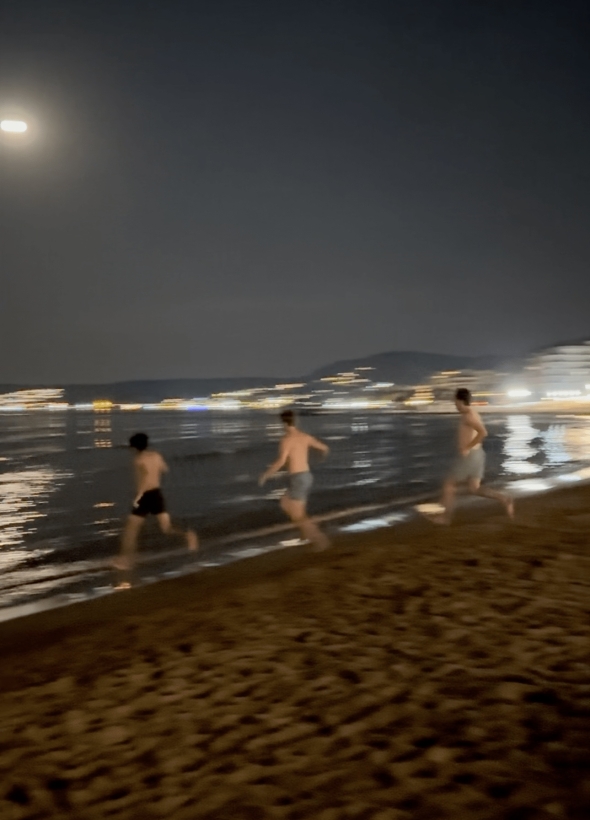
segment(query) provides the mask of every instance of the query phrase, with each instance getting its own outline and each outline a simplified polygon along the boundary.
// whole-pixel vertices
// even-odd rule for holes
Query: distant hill
[[[322,367],[306,376],[273,378],[267,377],[201,379],[175,379],[128,381],[105,384],[90,384],[64,385],[66,402],[75,403],[86,403],[96,399],[104,399],[119,403],[156,403],[168,398],[181,398],[185,399],[209,396],[213,393],[240,390],[255,387],[272,386],[281,382],[310,381],[363,366],[376,368],[370,373],[372,380],[391,382],[400,385],[411,385],[423,383],[432,373],[442,370],[495,369],[508,372],[515,370],[522,364],[521,360],[489,356],[480,357],[458,356],[408,351],[381,353],[359,358],[337,361]],[[40,385],[11,385],[0,385],[0,393],[9,392],[27,387]]]
[[[492,369],[509,372],[518,368],[522,362],[514,358],[487,356],[474,357],[408,351],[388,352],[358,358],[338,361],[314,371],[308,378],[316,379],[336,373],[350,371],[357,367],[374,367],[370,375],[372,379],[378,381],[392,382],[399,385],[415,385],[423,382],[435,372],[443,370],[483,370]]]

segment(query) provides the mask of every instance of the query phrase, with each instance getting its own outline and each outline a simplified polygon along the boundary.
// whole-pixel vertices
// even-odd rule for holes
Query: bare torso
[[[137,455],[134,459],[134,466],[136,482],[136,488],[138,495],[160,487],[162,474],[168,470],[167,466],[163,458],[157,451],[149,450],[145,450]]]
[[[293,427],[283,438],[281,444],[281,450],[286,454],[287,460],[287,469],[289,473],[307,472],[309,469],[308,452],[314,441],[313,437]]]
[[[479,414],[473,408],[468,407],[466,411],[461,413],[458,435],[458,449],[461,454],[468,449],[470,444],[478,434],[475,427],[482,424]],[[482,446],[481,443],[474,445],[473,449],[478,449]]]

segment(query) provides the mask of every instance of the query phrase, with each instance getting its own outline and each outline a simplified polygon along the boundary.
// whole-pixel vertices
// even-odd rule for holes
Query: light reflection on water
[[[112,434],[112,425],[110,413],[107,415],[97,415],[94,420],[94,444],[95,448],[110,448],[113,446],[111,434]]]
[[[544,434],[544,449],[547,460],[550,464],[560,465],[571,461],[572,458],[567,449],[566,442],[566,427],[562,424],[555,424],[550,426]]]
[[[505,473],[519,475],[541,473],[543,463],[554,466],[561,466],[574,461],[590,461],[590,417],[573,417],[574,423],[551,423],[544,429],[538,421],[527,415],[509,415],[506,421],[507,433],[504,444],[504,450],[506,457],[503,461],[502,468]]]
[[[590,455],[590,417],[584,417],[577,426],[567,426],[564,424],[558,425],[563,432],[563,446],[569,450],[569,452],[574,452],[582,454],[586,456]]]
[[[0,473],[0,547],[13,547],[23,544],[25,534],[32,534],[37,530],[33,524],[37,519],[44,518],[47,513],[43,508],[47,506],[51,495],[59,488],[68,475],[47,465],[42,467]],[[0,554],[0,559],[6,566],[6,561],[14,562],[15,552]]]
[[[377,517],[366,518],[353,523],[341,526],[340,530],[344,532],[355,533],[364,532],[393,526],[400,523],[408,518],[408,513],[399,512]]]
[[[504,461],[503,468],[507,473],[519,475],[526,474],[534,474],[542,471],[542,466],[528,461],[537,454],[537,449],[532,446],[531,442],[539,437],[539,432],[532,424],[529,416],[508,416],[507,425],[507,436],[503,447],[507,457]]]
[[[514,481],[511,485],[511,489],[526,493],[531,493],[544,492],[552,489],[552,484],[549,480],[539,479],[521,479]]]
[[[59,580],[63,583],[67,583],[67,577],[74,573],[92,570],[97,568],[96,562],[88,561],[70,562],[67,568],[67,572],[64,572],[62,568],[54,566],[36,566],[34,579],[26,568],[20,568],[11,572],[9,576],[6,574],[0,576],[0,590],[5,589],[10,586],[20,584],[30,586]],[[27,557],[31,558],[31,553],[27,552]]]

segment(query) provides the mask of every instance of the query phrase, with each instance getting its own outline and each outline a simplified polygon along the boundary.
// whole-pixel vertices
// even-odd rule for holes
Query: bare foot
[[[311,543],[311,547],[312,551],[316,552],[320,552],[324,551],[332,546],[332,544],[328,537],[322,534],[321,537],[317,538]]]
[[[122,556],[117,556],[112,560],[111,564],[113,568],[124,571],[129,570],[132,568],[131,562],[126,558]]]
[[[512,519],[514,518],[514,502],[512,498],[508,498],[507,502],[506,503],[506,511],[509,518]]]
[[[188,550],[192,552],[197,551],[199,547],[199,543],[197,534],[192,530],[187,530],[187,542]]]
[[[117,591],[129,589],[131,588],[131,584],[128,582],[122,582],[116,586],[115,589]]]

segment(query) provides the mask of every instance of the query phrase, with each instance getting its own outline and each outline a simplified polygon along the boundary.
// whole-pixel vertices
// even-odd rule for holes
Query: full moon
[[[27,131],[28,127],[27,123],[23,121],[17,120],[2,120],[0,123],[0,129],[6,132],[17,133],[22,133]]]

